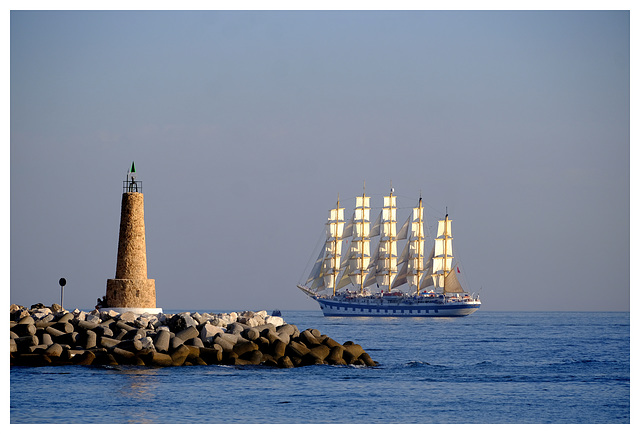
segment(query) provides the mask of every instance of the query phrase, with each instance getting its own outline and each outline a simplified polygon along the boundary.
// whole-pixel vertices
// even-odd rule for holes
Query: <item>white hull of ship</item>
[[[461,302],[431,303],[417,302],[413,303],[405,302],[380,301],[375,299],[357,302],[345,300],[336,300],[329,298],[325,298],[314,296],[314,300],[318,302],[322,311],[324,316],[341,316],[393,317],[457,317],[470,315],[480,308],[481,302]]]

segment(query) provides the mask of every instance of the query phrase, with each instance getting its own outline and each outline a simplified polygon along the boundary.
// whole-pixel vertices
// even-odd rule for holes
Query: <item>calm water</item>
[[[324,318],[319,311],[283,311],[283,318],[301,329],[316,328],[340,342],[351,340],[362,345],[381,366],[374,368],[315,366],[283,370],[260,367],[205,366],[153,369],[149,368],[50,367],[40,368],[12,367],[10,375],[10,423],[404,423],[597,423],[630,423],[630,313],[586,313],[478,312],[468,317],[447,319],[429,318]]]

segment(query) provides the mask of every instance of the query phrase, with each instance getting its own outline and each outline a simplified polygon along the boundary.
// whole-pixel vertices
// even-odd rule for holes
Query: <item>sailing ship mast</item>
[[[342,242],[344,226],[344,208],[340,208],[339,193],[335,209],[330,209],[327,225],[327,242],[325,260],[325,270],[327,271],[324,277],[325,287],[333,290],[333,295],[336,295],[336,287],[337,277],[340,271],[340,260],[342,249]]]
[[[309,289],[319,291],[326,289],[332,289],[335,296],[337,276],[340,271],[340,261],[342,249],[342,241],[344,237],[344,208],[340,208],[340,200],[338,196],[336,208],[329,210],[329,214],[326,226],[326,233],[325,242],[323,246],[306,283],[309,285]]]
[[[462,293],[464,291],[457,278],[458,270],[458,266],[452,268],[453,255],[451,229],[451,221],[446,213],[444,220],[438,220],[438,232],[435,240],[432,275],[435,286],[442,288],[442,293]]]
[[[370,233],[370,237],[377,236],[381,236],[374,257],[369,265],[370,269],[365,281],[364,286],[368,286],[376,282],[381,286],[386,286],[389,292],[398,272],[397,267],[397,247],[396,218],[396,196],[393,195],[394,189],[391,187],[389,196],[385,196],[383,206],[378,218],[371,229]]]
[[[370,199],[366,194],[366,183],[363,189],[363,195],[356,197],[356,205],[352,220],[347,226],[344,231],[344,237],[351,236],[351,239],[347,256],[343,258],[343,262],[341,265],[341,272],[335,289],[340,289],[351,283],[356,286],[359,286],[360,293],[364,292],[366,276],[370,261]]]
[[[397,240],[409,238],[399,259],[398,265],[402,266],[392,286],[394,288],[406,283],[411,287],[415,286],[417,294],[421,288],[420,283],[423,279],[424,263],[424,209],[422,203],[422,197],[419,197],[418,206],[413,209],[411,214],[407,219],[398,233]]]

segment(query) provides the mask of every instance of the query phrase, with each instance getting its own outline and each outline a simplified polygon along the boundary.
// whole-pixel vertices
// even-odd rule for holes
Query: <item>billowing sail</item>
[[[349,222],[345,221],[345,209],[340,207],[339,198],[335,208],[329,210],[329,215],[327,220],[325,241],[306,282],[307,288],[316,292],[324,290],[332,290],[335,296],[337,290],[353,285],[362,290],[366,287],[376,285],[386,291],[408,284],[407,290],[419,291],[425,288],[434,287],[444,293],[464,293],[459,277],[460,268],[453,264],[452,223],[448,216],[438,222],[437,234],[429,254],[425,256],[425,237],[424,210],[421,198],[398,232],[397,229],[397,198],[392,192],[383,198],[383,206],[374,223],[370,223],[370,198],[364,194],[355,198],[355,209]],[[401,254],[397,253],[397,243],[399,239],[407,239]],[[375,250],[370,244],[373,236],[380,236]],[[343,241],[348,240],[349,244],[343,250]]]
[[[417,292],[420,281],[423,277],[424,261],[424,211],[421,197],[417,207],[413,209],[411,214],[400,230],[398,237],[409,238],[398,261],[398,265],[402,265],[401,269],[393,283],[392,289],[408,282],[410,287],[415,287]]]
[[[433,277],[432,268],[433,263],[432,260],[434,255],[435,245],[431,251],[429,255],[426,257],[426,261],[427,267],[424,271],[421,278],[420,283],[419,289],[423,289],[429,287],[435,287],[435,281]]]
[[[458,277],[461,273],[459,266],[455,265],[445,278],[445,283],[446,293],[463,293],[465,292],[459,281]]]
[[[424,267],[424,210],[422,204],[422,198],[419,199],[418,207],[412,209],[409,242],[407,282],[411,287],[415,287],[417,292]]]
[[[364,195],[356,198],[356,206],[352,220],[344,231],[352,236],[346,257],[341,266],[342,270],[338,278],[337,289],[341,289],[349,283],[360,286],[361,291],[364,287],[364,281],[369,267],[370,261],[370,198]]]
[[[438,228],[434,248],[434,256],[432,262],[432,279],[436,287],[441,287],[444,293],[453,292],[458,292],[455,286],[452,285],[451,292],[447,286],[450,282],[445,278],[449,275],[452,268],[453,255],[451,229],[451,219],[450,221],[447,214],[444,220],[438,221]]]
[[[342,246],[342,241],[344,234],[344,208],[340,208],[339,198],[335,209],[329,210],[329,214],[326,226],[326,240],[307,280],[310,289],[314,289],[318,291],[325,289],[331,289],[335,295],[337,277],[340,271]]]
[[[396,229],[396,197],[391,192],[389,196],[385,196],[381,213],[380,226],[380,238],[376,254],[375,274],[378,285],[385,286],[389,289],[397,274],[397,252]]]

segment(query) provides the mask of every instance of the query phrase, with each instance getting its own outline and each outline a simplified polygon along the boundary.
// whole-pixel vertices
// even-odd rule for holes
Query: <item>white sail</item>
[[[381,212],[372,226],[369,235],[370,237],[379,236],[380,234],[380,225],[382,217],[382,212]]]
[[[457,289],[461,286],[455,283],[457,281],[449,280],[448,277],[452,268],[453,254],[451,228],[451,221],[446,214],[444,221],[443,219],[438,222],[438,229],[434,247],[434,256],[432,260],[432,274],[433,282],[436,287],[442,288],[443,293],[456,292],[462,292]],[[452,284],[451,288],[447,287]]]
[[[406,262],[405,261],[402,265],[391,286],[391,290],[407,283],[408,267],[408,263]]]
[[[350,229],[345,230],[345,232],[350,231],[352,236],[349,247],[348,254],[348,258],[338,280],[337,290],[348,284],[347,277],[352,284],[359,286],[361,290],[364,288],[364,282],[370,263],[370,223],[369,219],[370,213],[370,198],[364,195],[356,197],[356,208]]]
[[[445,278],[445,283],[446,293],[463,293],[465,292],[458,278],[461,273],[459,266],[455,265]]]
[[[345,225],[343,232],[343,238],[347,238],[352,236],[353,234],[353,224],[355,217],[355,212],[349,222]]]
[[[444,236],[445,232],[445,230],[447,234],[451,234],[451,224],[452,220],[449,220],[447,216],[445,219],[446,220],[442,220],[438,221],[438,229],[437,233],[436,238],[440,238]]]
[[[384,197],[383,208],[381,212],[380,231],[380,238],[376,254],[376,280],[378,285],[387,287],[389,291],[397,273],[397,252],[396,229],[396,196],[394,196],[392,191],[389,195]]]
[[[317,291],[331,289],[335,295],[337,277],[340,271],[342,251],[342,241],[344,233],[344,208],[340,208],[339,198],[335,208],[329,210],[329,214],[326,225],[326,240],[307,280],[308,287]]]
[[[401,228],[397,235],[397,240],[402,240],[406,239],[408,235],[408,231],[412,216],[410,215],[407,219],[406,221]]]
[[[422,275],[420,282],[419,289],[423,289],[429,287],[435,287],[435,282],[432,275],[433,274],[432,265],[433,265],[432,261],[434,254],[434,247],[431,251],[427,257],[425,262],[427,266]]]
[[[422,205],[422,198],[419,198],[418,207],[412,209],[411,219],[409,239],[408,243],[409,248],[408,255],[408,260],[407,283],[418,291],[419,283],[422,277],[422,273],[424,269],[424,209]]]

